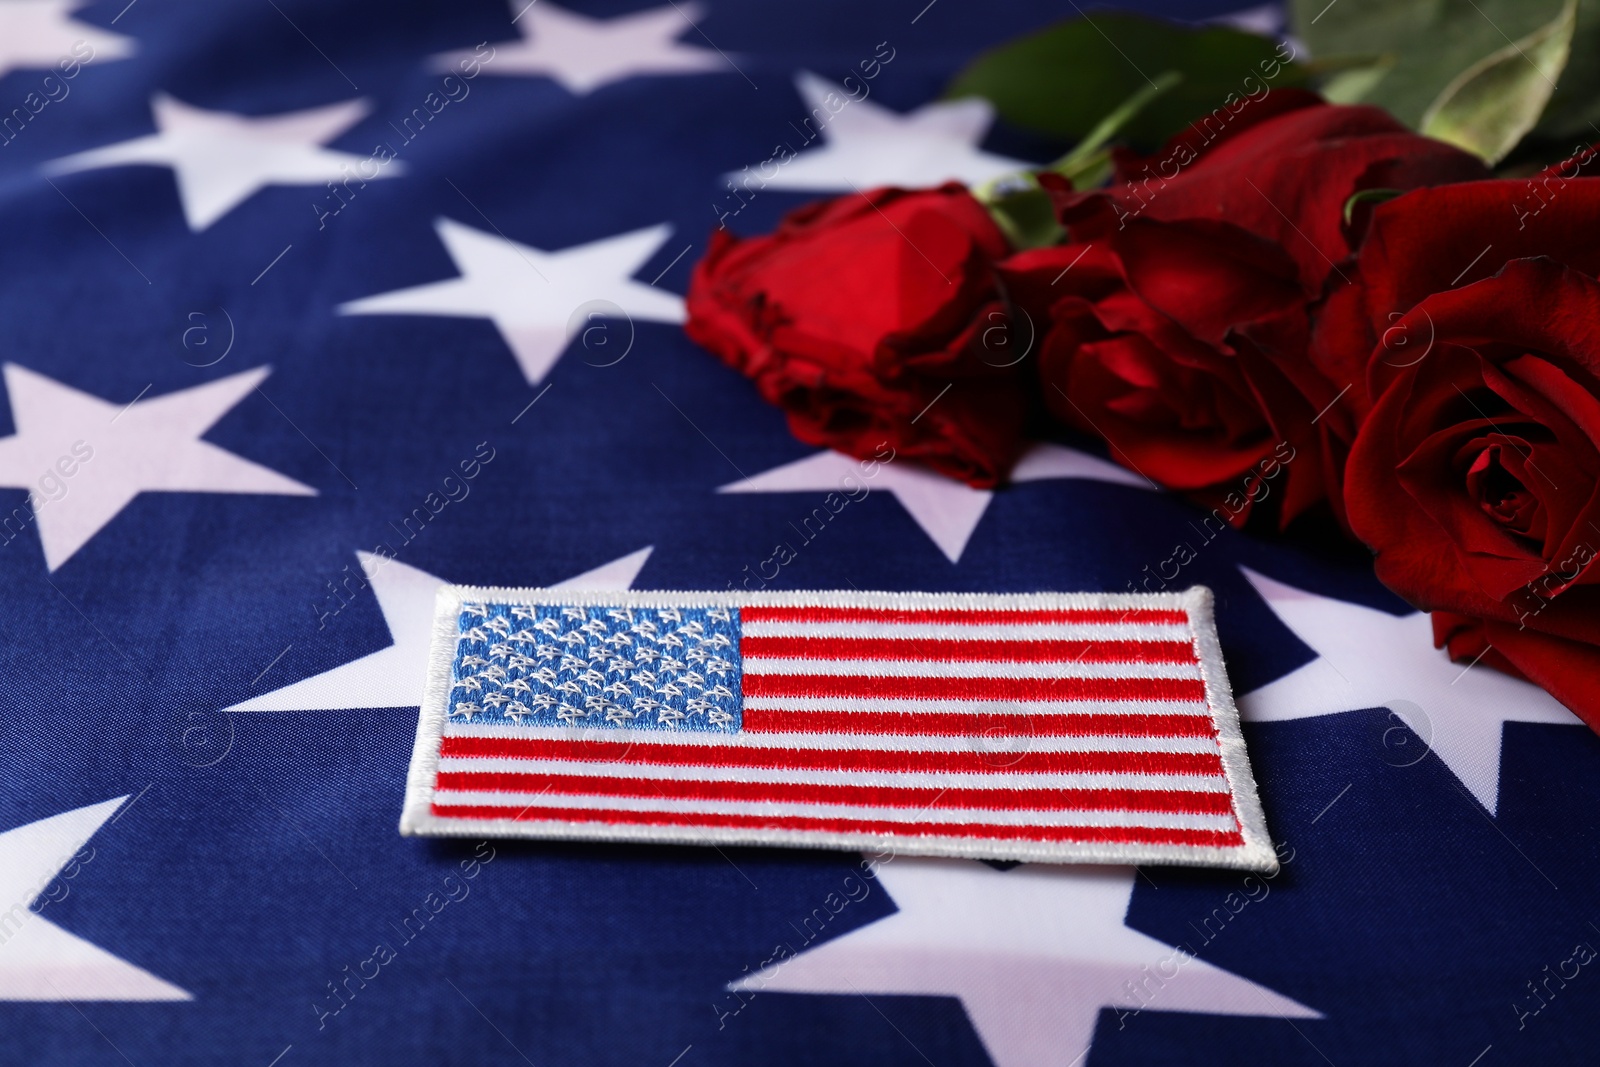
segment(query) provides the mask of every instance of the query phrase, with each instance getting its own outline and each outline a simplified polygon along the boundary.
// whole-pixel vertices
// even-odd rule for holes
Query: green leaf
[[[1293,50],[1261,37],[1222,27],[1194,29],[1125,13],[1099,12],[1060,23],[982,53],[950,83],[946,96],[980,96],[992,102],[1007,122],[1072,141],[1086,139],[1106,115],[1110,102],[1124,100],[1157,84],[1157,75],[1174,72],[1182,82],[1145,104],[1126,124],[1121,134],[1138,148],[1151,150],[1195,121],[1238,101],[1272,88],[1305,84],[1307,74],[1293,62]]]
[[[1481,61],[1561,18],[1565,0],[1332,0],[1290,0],[1290,14],[1295,36],[1306,43],[1313,57],[1392,55],[1393,65],[1364,90],[1361,101],[1383,106],[1413,128],[1419,128],[1423,115],[1460,74]],[[1593,62],[1595,57],[1583,56],[1584,63]]]
[[[1505,156],[1538,122],[1567,63],[1576,26],[1577,0],[1566,0],[1558,17],[1517,41],[1511,42],[1463,71],[1445,87],[1421,119],[1421,132],[1474,152],[1493,164]]]
[[[1600,125],[1600,0],[1579,0],[1571,58],[1533,136],[1570,142],[1577,138],[1587,146],[1600,138],[1596,128]]]
[[[1107,155],[1105,148],[1113,138],[1124,131],[1150,104],[1182,83],[1183,79],[1181,72],[1168,70],[1142,86],[1098,122],[1068,154],[1050,167],[1072,179],[1095,160]],[[1074,184],[1083,187],[1076,179]]]
[[[1374,57],[1335,57],[1325,60],[1315,60],[1304,66],[1316,77],[1321,77],[1319,88],[1322,94],[1328,101],[1338,104],[1355,104],[1363,101],[1372,94],[1396,63],[1396,59],[1392,54]]]
[[[1359,191],[1351,195],[1345,203],[1343,210],[1343,220],[1347,226],[1352,222],[1355,210],[1362,203],[1381,203],[1401,195],[1403,191],[1399,189],[1389,188],[1373,188]]]

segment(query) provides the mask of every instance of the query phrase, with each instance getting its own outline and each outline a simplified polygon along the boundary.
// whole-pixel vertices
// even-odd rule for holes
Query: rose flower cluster
[[[1537,683],[1600,730],[1600,627],[1600,179],[1553,170],[1533,180],[1496,180],[1477,157],[1410,131],[1379,108],[1331,105],[1308,92],[1275,90],[1219,128],[1192,127],[1148,159],[1119,151],[1107,186],[1080,191],[1048,172],[1040,176],[1065,236],[1052,246],[1015,251],[984,205],[959,184],[926,190],[882,189],[796,210],[773,234],[744,240],[717,231],[688,293],[689,335],[754,381],[804,441],[864,457],[887,440],[905,456],[979,487],[1001,484],[1026,442],[1048,419],[1103,438],[1113,459],[1194,500],[1231,525],[1331,521],[1372,549],[1381,581],[1433,618],[1436,641],[1458,659],[1478,661]]]

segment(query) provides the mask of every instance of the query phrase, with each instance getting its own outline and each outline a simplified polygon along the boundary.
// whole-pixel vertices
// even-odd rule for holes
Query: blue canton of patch
[[[495,724],[737,732],[741,724],[741,702],[738,609],[705,607],[649,608],[598,605],[521,605],[468,603],[460,611],[449,711],[452,721]]]

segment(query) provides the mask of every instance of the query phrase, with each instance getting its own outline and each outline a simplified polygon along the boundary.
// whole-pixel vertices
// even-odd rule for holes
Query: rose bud
[[[1009,252],[1007,242],[985,209],[959,184],[921,191],[881,189],[806,206],[790,214],[771,235],[742,239],[719,229],[693,275],[687,299],[687,334],[753,381],[764,399],[785,410],[792,432],[801,440],[867,459],[887,442],[899,454],[975,486],[990,487],[1003,480],[1020,452],[1027,401],[995,280],[994,263]]]

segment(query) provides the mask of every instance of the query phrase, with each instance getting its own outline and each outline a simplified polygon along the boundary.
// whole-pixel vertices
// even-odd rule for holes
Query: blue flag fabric
[[[1579,1063],[1600,1043],[1600,741],[1530,686],[1446,661],[1352,547],[1202,530],[1197,509],[1111,466],[1081,439],[1039,445],[1010,486],[991,495],[802,447],[748,384],[682,336],[681,293],[713,226],[755,234],[808,198],[867,186],[928,148],[928,181],[995,174],[1052,148],[936,98],[976,50],[1074,11],[1043,3],[709,3],[461,4],[0,0],[0,361],[0,664],[0,1063],[421,1063],[848,1064]],[[397,832],[434,588],[441,582],[647,589],[1160,590],[1207,584],[1281,869],[1272,877],[1192,870],[1013,866],[827,851],[406,839]],[[1169,2],[1141,9],[1196,21],[1227,12],[1225,5]],[[829,129],[816,111],[832,85],[850,99]],[[728,185],[748,165],[768,181]]]

